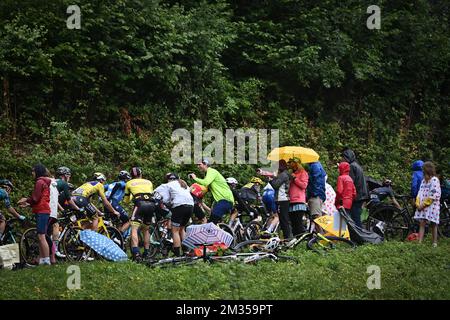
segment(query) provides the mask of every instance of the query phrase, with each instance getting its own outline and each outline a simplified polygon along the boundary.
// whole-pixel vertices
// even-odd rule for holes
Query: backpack
[[[50,204],[49,202],[50,208],[50,212],[51,210],[50,217],[51,217],[56,219],[58,214],[58,203],[59,193],[57,187],[57,183],[55,179],[50,179],[52,180],[49,187],[50,191]]]

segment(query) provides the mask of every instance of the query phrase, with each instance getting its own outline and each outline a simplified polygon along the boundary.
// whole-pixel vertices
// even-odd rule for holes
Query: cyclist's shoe
[[[58,251],[57,252],[56,250],[55,255],[57,258],[62,258],[62,259],[67,257],[65,256],[67,255],[65,255]]]
[[[87,261],[94,261],[94,258],[89,256],[84,252],[82,256],[82,260]]]
[[[133,254],[132,257],[132,261],[139,263],[142,262],[143,258],[138,252],[137,254]]]

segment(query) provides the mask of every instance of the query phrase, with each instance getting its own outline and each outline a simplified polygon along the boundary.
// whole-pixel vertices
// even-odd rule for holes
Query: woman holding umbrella
[[[288,170],[287,161],[283,160],[279,160],[279,164],[278,175],[274,179],[269,182],[275,190],[275,199],[278,206],[280,225],[285,239],[292,237],[292,233],[290,224],[289,219],[289,207],[290,201],[289,196],[290,178],[287,168]]]

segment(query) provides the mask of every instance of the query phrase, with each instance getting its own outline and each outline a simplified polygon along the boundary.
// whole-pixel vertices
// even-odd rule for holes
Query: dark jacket
[[[322,201],[326,201],[325,184],[325,179],[326,173],[319,161],[309,164],[309,180],[307,190],[308,199],[310,198],[319,197]]]
[[[289,174],[287,170],[285,170],[277,175],[270,183],[275,190],[275,201],[289,201],[289,196],[290,178]]]
[[[422,170],[424,162],[420,160],[416,161],[412,164],[413,175],[412,173],[411,190],[411,197],[416,198],[420,188],[420,185],[423,179],[423,172]]]
[[[357,194],[355,201],[367,200],[369,198],[367,186],[363,170],[359,164],[357,163],[355,153],[350,149],[346,149],[342,155],[345,160],[350,164],[350,176],[354,182]]]

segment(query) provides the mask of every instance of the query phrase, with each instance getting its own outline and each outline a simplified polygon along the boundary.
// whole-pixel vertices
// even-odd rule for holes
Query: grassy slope
[[[391,242],[376,246],[366,245],[349,254],[334,252],[323,257],[298,247],[292,254],[299,257],[300,264],[261,262],[257,265],[245,265],[234,263],[215,265],[198,264],[194,266],[188,266],[166,269],[153,269],[130,262],[122,263],[101,262],[81,263],[81,290],[67,290],[66,285],[67,278],[66,269],[69,264],[16,271],[0,270],[0,299],[450,299],[450,239],[441,240],[439,248],[432,248],[428,241],[424,244]],[[381,269],[381,290],[368,290],[366,284],[368,276],[367,269],[368,265],[378,265]]]

